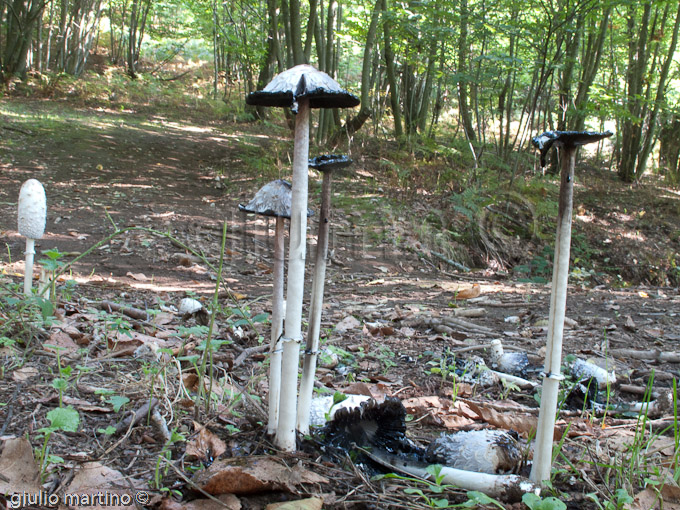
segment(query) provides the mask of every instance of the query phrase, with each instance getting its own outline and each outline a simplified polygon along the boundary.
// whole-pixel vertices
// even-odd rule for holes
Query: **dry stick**
[[[119,312],[132,318],[138,320],[147,321],[149,317],[147,311],[136,308],[123,305],[111,301],[105,300],[99,303],[99,307],[105,311],[110,313],[114,311]]]
[[[257,354],[265,351],[270,349],[270,345],[263,344],[263,345],[247,348],[243,350],[233,362],[233,368],[236,368],[242,364],[247,358],[253,354]]]
[[[316,254],[315,271],[313,283],[306,350],[305,353],[298,406],[297,425],[299,431],[303,434],[308,434],[311,402],[313,394],[314,382],[319,345],[319,340],[327,258],[330,217],[332,171],[325,171],[323,174],[322,193]]]
[[[114,433],[114,436],[118,434],[128,427],[137,425],[141,421],[158,405],[159,401],[157,398],[153,398],[151,401],[146,403],[136,410],[133,415],[130,416],[118,424]]]
[[[680,363],[680,353],[676,352],[665,352],[654,349],[642,351],[630,349],[614,349],[610,351],[611,355],[618,358],[631,358],[658,362],[675,363]]]
[[[282,366],[279,417],[276,436],[277,446],[285,451],[296,451],[297,387],[300,346],[302,338],[302,310],[304,286],[308,189],[309,119],[310,110],[309,99],[304,98],[299,100],[299,108],[296,116],[293,171],[288,275],[287,282],[287,298],[284,335],[282,339]]]

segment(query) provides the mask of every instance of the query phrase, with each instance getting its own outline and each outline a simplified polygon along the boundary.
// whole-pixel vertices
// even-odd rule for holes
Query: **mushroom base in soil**
[[[297,388],[300,344],[302,340],[302,301],[303,297],[306,242],[306,214],[308,194],[307,170],[309,146],[309,120],[310,108],[341,108],[358,106],[359,99],[340,87],[338,83],[325,73],[305,64],[296,66],[277,75],[263,90],[254,92],[247,96],[246,103],[255,106],[289,107],[296,114],[293,165],[292,194],[288,273],[286,293],[286,310],[282,343],[281,386],[276,442],[283,451],[294,451],[296,446]]]
[[[533,144],[541,151],[541,165],[545,167],[547,151],[553,146],[560,148],[561,163],[560,186],[552,284],[543,386],[535,444],[534,458],[530,479],[536,483],[540,483],[550,478],[553,438],[560,381],[564,378],[560,373],[561,367],[562,347],[568,280],[573,200],[573,192],[576,151],[579,146],[596,142],[612,135],[612,133],[561,131],[550,131],[532,139]]]

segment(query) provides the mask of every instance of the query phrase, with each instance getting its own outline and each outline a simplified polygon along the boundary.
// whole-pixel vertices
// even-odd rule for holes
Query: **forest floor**
[[[138,508],[270,508],[271,503],[293,501],[291,508],[424,508],[477,504],[472,493],[401,479],[371,479],[375,473],[348,454],[342,460],[329,454],[318,437],[306,438],[299,454],[278,453],[266,434],[267,354],[274,224],[237,211],[268,178],[287,177],[288,163],[258,175],[251,169],[258,152],[274,151],[272,139],[285,140],[288,131],[278,126],[202,120],[186,110],[173,115],[58,101],[12,99],[0,101],[0,223],[3,341],[0,386],[0,435],[5,442],[0,459],[0,486],[4,493],[84,494],[102,492],[135,495]],[[468,382],[455,363],[480,355],[489,364],[488,350],[468,350],[500,338],[507,351],[524,351],[537,366],[544,352],[550,283],[525,281],[492,266],[463,273],[430,253],[413,228],[439,198],[420,194],[406,196],[380,183],[369,153],[358,149],[352,176],[337,179],[322,328],[324,352],[319,373],[320,386],[335,391],[401,399],[408,411],[408,436],[424,446],[442,432],[488,428],[516,430],[524,447],[537,422],[536,390],[493,381],[489,386]],[[587,186],[577,188],[575,232],[621,266],[620,275],[587,273],[571,278],[563,354],[592,361],[616,373],[616,383],[597,397],[621,408],[606,413],[565,405],[559,417],[557,437],[561,440],[549,494],[573,508],[620,508],[629,496],[634,508],[680,505],[677,458],[680,435],[671,405],[658,405],[642,413],[625,411],[623,404],[642,401],[648,387],[658,404],[671,392],[680,367],[680,297],[677,286],[651,286],[634,268],[647,252],[678,254],[680,194],[650,185],[624,186],[606,171],[596,170]],[[48,204],[46,235],[37,242],[37,261],[45,250],[57,249],[56,264],[66,263],[116,231],[121,232],[82,257],[58,282],[54,311],[23,301],[18,290],[24,269],[23,240],[16,231],[16,201],[22,181],[36,177],[45,185]],[[207,314],[181,317],[179,300],[191,295],[209,309],[216,283],[215,272],[185,247],[203,254],[214,267],[219,263],[223,221],[228,223],[223,278],[212,338],[220,347],[214,354],[213,400],[208,412],[197,398],[196,358],[206,334]],[[51,423],[48,413],[61,406],[78,410],[77,427]],[[310,289],[315,247],[316,217],[310,218],[306,289]],[[310,178],[311,209],[318,209],[319,178]],[[24,503],[26,508],[49,508],[49,504]],[[132,412],[141,410],[140,421],[129,421]],[[527,475],[526,455],[519,474]]]

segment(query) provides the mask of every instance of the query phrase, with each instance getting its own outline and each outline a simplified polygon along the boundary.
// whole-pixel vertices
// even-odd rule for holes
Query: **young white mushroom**
[[[294,451],[296,446],[297,390],[300,344],[302,340],[302,309],[304,282],[307,219],[305,212],[308,200],[309,108],[341,108],[358,106],[359,99],[340,87],[330,76],[309,65],[304,64],[296,66],[277,75],[263,90],[253,92],[247,96],[246,103],[250,105],[289,107],[296,114],[293,165],[291,219],[289,246],[289,260],[286,295],[287,304],[282,341],[282,366],[281,391],[276,439],[277,445],[285,451]]]
[[[30,179],[24,182],[20,190],[18,202],[18,230],[20,234],[26,238],[25,263],[24,290],[25,295],[31,295],[32,285],[33,269],[35,250],[35,240],[43,238],[46,222],[46,195],[42,184],[37,179]]]

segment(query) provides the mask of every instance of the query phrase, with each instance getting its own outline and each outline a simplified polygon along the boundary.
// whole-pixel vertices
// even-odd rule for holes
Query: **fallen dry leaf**
[[[481,293],[481,288],[479,284],[473,284],[473,287],[463,289],[458,291],[454,293],[454,299],[459,300],[467,299],[471,299],[479,297]]]
[[[137,281],[148,281],[149,279],[147,276],[142,273],[137,273],[127,272],[126,275]]]
[[[290,468],[270,458],[245,458],[239,460],[240,465],[230,465],[223,461],[216,461],[206,470],[199,473],[195,481],[203,490],[213,495],[228,493],[239,495],[256,494],[276,490],[283,490],[293,493],[297,493],[296,486],[302,483],[309,484],[329,483],[328,479],[312,472],[299,465]]]
[[[37,368],[33,367],[23,367],[18,369],[17,369],[12,372],[12,376],[13,380],[18,382],[21,381],[25,381],[31,378],[38,376],[40,373]]]
[[[226,443],[209,430],[204,426],[194,421],[194,429],[196,433],[195,437],[187,443],[186,452],[187,457],[191,458],[195,458],[208,463],[212,462],[226,451]]]
[[[39,477],[39,470],[33,455],[33,448],[28,440],[24,438],[11,438],[4,441],[2,447],[2,453],[0,457],[0,472],[8,481],[0,480],[0,493],[4,494],[15,493],[20,493],[37,494],[41,488]]]
[[[98,462],[90,462],[80,465],[72,481],[64,492],[75,496],[79,499],[72,501],[76,504],[67,505],[68,508],[80,509],[84,508],[97,509],[104,508],[118,510],[128,510],[136,503],[135,488],[139,488],[141,493],[145,493],[143,483],[132,479],[115,470],[107,467]],[[109,499],[106,504],[102,504],[102,500],[97,498],[103,494],[112,497],[117,495],[121,504],[115,504],[115,500]]]
[[[279,503],[273,503],[266,506],[264,510],[322,510],[323,506],[323,500],[318,498],[308,498],[308,499]]]
[[[628,507],[632,510],[647,510],[655,508],[662,508],[665,510],[680,510],[680,488],[668,484],[664,484],[659,495],[654,488],[649,487],[636,495],[632,504]]]
[[[335,327],[335,331],[340,334],[343,334],[350,330],[355,329],[361,326],[361,323],[353,316],[349,315],[341,320]]]

